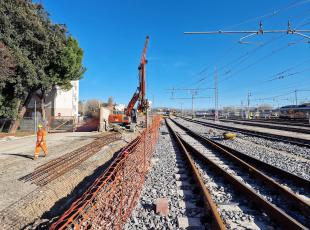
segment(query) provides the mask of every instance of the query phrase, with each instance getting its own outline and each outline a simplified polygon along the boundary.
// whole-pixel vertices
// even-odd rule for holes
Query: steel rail
[[[79,165],[90,157],[98,152],[102,147],[115,141],[121,139],[121,134],[117,133],[116,134],[112,134],[102,137],[98,138],[94,141],[62,156],[52,160],[36,168],[35,171],[19,179],[26,182],[31,180],[35,184],[39,186],[43,186]]]
[[[120,139],[120,134],[112,134],[107,136],[105,137],[107,138],[99,138],[93,142],[86,145],[80,148],[48,162],[46,164],[42,165],[35,170],[34,172],[27,175],[21,178],[21,180],[28,181],[34,181],[41,177],[43,177],[47,175],[50,175],[55,172],[59,171],[59,168],[67,167],[69,163],[71,163],[77,161],[84,155],[86,155],[84,160],[88,158],[100,150],[101,147],[114,141]]]
[[[204,203],[204,204],[210,212],[212,217],[213,222],[211,223],[212,229],[219,229],[223,230],[227,228],[226,227],[218,211],[217,206],[213,200],[211,194],[205,185],[201,176],[195,165],[194,161],[180,139],[180,137],[172,128],[169,124],[165,118],[165,121],[169,131],[172,135],[182,153],[184,154],[187,162],[193,173],[194,178],[197,184],[203,195]]]
[[[229,120],[234,121],[243,121],[255,123],[255,122],[262,123],[272,124],[290,126],[297,126],[309,128],[310,126],[309,121],[304,120],[304,121],[293,120],[275,119],[265,118],[267,119],[249,119],[233,118],[229,118]],[[214,118],[206,118],[206,120],[214,120]],[[226,119],[222,118],[218,119],[221,121],[225,121]]]
[[[295,174],[289,172],[277,167],[250,156],[222,144],[214,141],[196,132],[194,132],[188,128],[174,120],[172,120],[175,124],[184,130],[190,135],[193,137],[195,137],[204,143],[205,143],[206,139],[210,142],[214,143],[235,156],[241,159],[247,163],[255,167],[268,172],[281,178],[284,178],[288,180],[296,186],[299,186],[307,189],[310,190],[310,181]]]
[[[240,158],[234,154],[229,151],[229,148],[223,148],[217,143],[189,129],[174,121],[173,122],[179,127],[186,131],[186,133],[196,139],[203,144],[207,145],[220,152],[224,156],[237,163],[241,167],[246,170],[249,174],[253,176],[260,181],[276,190],[277,192],[286,197],[289,202],[294,203],[293,207],[299,211],[307,218],[310,214],[310,207],[309,203],[297,196],[292,192],[272,179],[256,168],[248,162]],[[306,181],[304,185],[309,187],[309,181]],[[279,173],[280,177],[283,173]],[[235,154],[238,151],[234,151]],[[277,173],[281,172],[283,171],[278,171]],[[241,156],[240,152],[238,155]]]
[[[212,167],[215,170],[234,186],[238,190],[248,197],[251,201],[257,204],[259,209],[263,210],[270,218],[285,229],[306,229],[308,228],[293,218],[275,205],[268,201],[257,193],[255,190],[249,187],[239,180],[230,174],[220,166],[212,160],[203,155],[202,153],[197,150],[188,143],[180,136],[180,139],[189,152],[195,155],[199,158],[205,163]],[[258,174],[255,168],[248,165],[248,172],[250,173],[254,171],[257,176]],[[222,152],[226,152],[227,151],[219,147],[215,147],[212,143],[212,147]],[[234,155],[231,159],[235,159]]]
[[[269,124],[257,122],[251,121],[232,120],[221,119],[218,119],[222,122],[229,122],[233,123],[238,124],[257,127],[261,127],[273,129],[282,130],[288,131],[301,133],[310,134],[310,128],[302,128],[286,126],[278,124],[274,124],[270,123]]]
[[[195,123],[214,128],[225,130],[227,131],[238,132],[246,135],[258,137],[271,140],[274,141],[278,141],[290,144],[293,144],[298,146],[310,148],[310,145],[309,140],[288,136],[284,136],[275,134],[259,132],[260,131],[246,130],[241,128],[229,127],[223,125],[217,124],[213,124],[206,122],[194,120],[186,118],[183,117],[182,119]]]
[[[49,167],[52,165],[59,163],[61,161],[67,161],[67,158],[69,154],[72,159],[74,156],[74,155],[78,154],[82,151],[86,150],[86,148],[90,148],[91,149],[99,145],[102,140],[105,140],[109,138],[120,137],[121,134],[117,133],[113,133],[105,136],[96,138],[95,141],[94,141],[75,150],[74,151],[52,160],[47,163],[42,165],[37,168],[40,169],[41,169]]]
[[[254,122],[268,123],[282,125],[293,126],[310,127],[309,121],[307,120],[298,120],[290,119],[272,118],[255,118],[251,119],[233,118],[228,118],[231,120],[241,121]],[[203,119],[207,120],[211,120],[214,121],[214,117],[206,117]],[[218,120],[223,121],[221,120],[226,118],[221,118]]]

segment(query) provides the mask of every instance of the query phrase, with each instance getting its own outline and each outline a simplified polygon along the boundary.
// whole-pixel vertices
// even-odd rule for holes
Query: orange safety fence
[[[148,127],[135,139],[122,149],[117,157],[101,176],[98,177],[95,181],[84,193],[81,197],[77,199],[63,215],[52,225],[50,229],[121,229],[127,220],[138,201],[145,179],[146,174],[150,166],[150,161],[156,146],[159,134],[160,117],[156,116]]]

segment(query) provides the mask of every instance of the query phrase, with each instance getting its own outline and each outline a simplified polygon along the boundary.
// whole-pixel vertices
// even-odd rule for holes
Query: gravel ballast
[[[178,198],[176,188],[175,170],[176,162],[176,150],[174,147],[166,126],[164,124],[160,129],[160,134],[159,141],[152,159],[152,165],[150,171],[149,171],[143,188],[140,199],[131,217],[125,225],[124,229],[178,229],[177,225],[178,207]],[[169,207],[169,214],[166,216],[162,216],[155,214],[155,202],[157,198],[164,198],[168,199]]]
[[[211,128],[206,126],[191,122],[178,118],[175,119],[175,120],[190,129],[216,141],[227,146],[243,153],[251,156],[282,169],[295,174],[306,179],[310,180],[310,160],[308,159],[310,155],[310,149],[284,143],[267,140],[262,138],[252,137],[237,133],[237,138],[233,140],[225,140],[222,138],[223,130]]]

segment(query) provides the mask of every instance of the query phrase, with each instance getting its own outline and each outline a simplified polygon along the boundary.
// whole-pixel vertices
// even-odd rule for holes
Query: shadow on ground
[[[14,156],[12,157],[16,156],[14,157],[20,157],[29,159],[33,159],[34,155],[27,155],[20,153],[0,153],[1,155]]]
[[[57,221],[62,214],[68,209],[75,200],[79,198],[98,177],[104,173],[104,172],[111,164],[121,151],[120,149],[119,151],[115,152],[112,158],[101,166],[96,169],[93,174],[86,177],[79,183],[69,195],[57,201],[51,209],[43,214],[41,217],[32,223],[29,224],[22,228],[23,230],[34,229],[41,230],[45,229],[49,229],[52,224]]]

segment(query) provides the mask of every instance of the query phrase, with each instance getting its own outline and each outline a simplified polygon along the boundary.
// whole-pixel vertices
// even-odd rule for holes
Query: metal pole
[[[181,103],[181,117],[183,117],[183,103]]]
[[[248,109],[247,114],[247,119],[251,118],[250,117],[250,98],[251,94],[252,93],[248,92],[247,103],[247,108],[248,106],[247,111]]]
[[[218,90],[217,75],[217,68],[215,67],[214,81],[215,87],[214,85],[215,95],[215,108],[214,121],[218,121]]]
[[[194,93],[192,93],[192,119],[194,119]]]
[[[34,111],[35,109],[34,114],[34,128],[36,134],[37,131],[37,117],[36,104],[36,100],[35,98],[34,105]]]
[[[241,99],[241,110],[240,108],[241,112],[241,118],[243,119],[244,118],[243,113],[243,101]]]
[[[143,158],[144,156],[143,162],[144,160],[143,165],[143,176],[145,175],[146,169],[146,143],[147,139],[146,141],[148,130],[148,112],[146,108],[145,117],[145,123],[144,138],[144,154]]]
[[[152,101],[153,99],[152,106],[152,114],[154,112],[155,104],[155,98],[153,94],[152,97]]]
[[[295,104],[297,107],[298,104],[297,91],[298,90],[293,91],[295,92]]]

